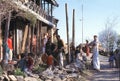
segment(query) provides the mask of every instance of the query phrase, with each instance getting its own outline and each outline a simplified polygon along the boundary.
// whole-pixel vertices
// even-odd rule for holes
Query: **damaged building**
[[[35,53],[37,54],[41,54],[41,50],[43,34],[47,32],[52,38],[53,41],[53,33],[56,31],[57,27],[58,19],[54,18],[53,13],[54,8],[57,7],[58,7],[58,3],[54,0],[0,0],[0,7],[1,5],[0,12],[0,39],[1,41],[5,41],[7,38],[9,33],[12,32],[13,36],[13,44],[14,54],[19,54],[27,52],[27,53],[32,52],[32,48],[31,43],[32,42],[31,38],[35,35],[36,35],[36,49]]]

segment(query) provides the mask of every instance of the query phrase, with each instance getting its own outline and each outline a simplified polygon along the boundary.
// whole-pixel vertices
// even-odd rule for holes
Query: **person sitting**
[[[19,69],[27,74],[27,75],[32,76],[33,76],[32,71],[33,64],[34,62],[32,56],[31,58],[31,53],[27,54],[29,55],[21,54],[21,60],[19,60],[17,66],[19,67],[17,68],[21,68]]]
[[[53,57],[51,52],[49,52],[47,59],[47,64],[49,69],[51,70],[53,66],[53,61],[54,63]]]
[[[49,55],[50,57],[51,53],[54,58],[56,57],[56,52],[55,54],[56,48],[56,46],[53,42],[52,44],[51,37],[49,37],[47,42],[46,45],[45,51],[48,57]],[[54,65],[55,63],[57,61],[54,61]]]
[[[32,70],[34,63],[32,56],[34,54],[30,53],[29,52],[27,59],[27,67],[29,71],[33,71]]]
[[[19,67],[21,71],[24,71],[27,66],[26,58],[25,54],[22,53],[20,58],[22,59],[18,60],[17,65],[18,69]]]

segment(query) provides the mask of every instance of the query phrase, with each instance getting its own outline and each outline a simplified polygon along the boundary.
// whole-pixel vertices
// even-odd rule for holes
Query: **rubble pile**
[[[85,65],[85,64],[80,61],[78,62],[72,63],[68,65],[65,66],[65,68],[59,68],[59,66],[55,67],[54,66],[54,70],[49,69],[49,68],[41,73],[39,75],[40,78],[45,81],[72,81],[69,79],[75,78],[79,78],[82,76],[80,74],[83,69],[84,69]]]
[[[31,76],[24,76],[26,77],[13,75],[4,74],[1,76],[0,77],[0,81],[77,81],[75,80],[79,81],[78,80],[80,81],[81,76],[81,72],[83,71],[85,67],[85,63],[80,60],[78,61],[65,66],[64,68],[60,68],[59,66],[56,66],[51,69],[52,68],[47,68],[47,69],[39,73],[35,74],[34,74]]]

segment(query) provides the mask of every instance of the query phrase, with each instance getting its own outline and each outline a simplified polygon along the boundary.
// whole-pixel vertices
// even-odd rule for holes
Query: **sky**
[[[67,3],[68,15],[68,20],[69,32],[69,36],[71,40],[72,38],[72,21],[73,13],[73,9],[75,9],[75,44],[77,45],[81,43],[82,43],[82,20],[81,22],[82,16],[82,4],[83,6],[83,41],[84,43],[86,39],[91,40],[93,39],[93,35],[98,35],[99,37],[99,33],[105,29],[105,24],[109,18],[110,22],[111,21],[115,19],[116,24],[113,29],[114,30],[119,34],[120,34],[120,4],[120,0],[56,0],[59,5],[59,7],[56,7],[53,12],[54,17],[58,19],[59,21],[57,26],[59,30],[58,32],[63,40],[66,42],[67,41],[66,28],[66,22],[65,7],[65,3]]]

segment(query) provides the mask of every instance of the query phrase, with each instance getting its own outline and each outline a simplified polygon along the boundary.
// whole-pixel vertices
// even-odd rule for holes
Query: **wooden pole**
[[[2,20],[1,22],[1,16],[3,15],[0,15],[0,47],[2,44],[1,45],[2,41],[2,33],[1,24]]]
[[[38,51],[39,49],[38,53],[40,54],[40,21],[38,19]]]
[[[48,4],[48,16],[50,11],[49,4],[48,2]]]
[[[25,28],[23,40],[22,44],[21,53],[24,53],[25,49],[26,39],[27,41],[28,29],[28,25],[26,25]]]
[[[46,6],[45,5],[45,0],[44,1],[44,11]]]
[[[37,45],[36,43],[36,53],[37,55],[40,51],[38,50],[40,49],[39,42],[40,37],[39,34],[39,20],[37,20],[36,27],[37,27],[37,31],[35,32],[37,32],[36,37],[37,40],[36,41]]]
[[[14,45],[15,43],[15,50],[14,48],[15,54],[19,53],[16,51],[18,50],[17,47],[18,47],[17,42],[17,27],[16,27],[15,28],[14,32],[15,36],[15,40]],[[18,22],[15,18],[15,26],[16,26],[17,26],[17,22]],[[18,49],[21,50],[21,49],[22,48]],[[21,45],[21,44],[20,43],[20,45]],[[19,52],[20,54],[20,51]]]
[[[51,17],[53,14],[53,5],[51,3]]]
[[[10,22],[11,18],[11,12],[9,12],[8,17],[8,18],[5,29],[5,34],[4,38],[5,36],[4,42],[6,42],[8,37],[9,31]]]
[[[4,38],[4,43],[8,42],[7,41],[8,36],[9,32],[10,23],[11,17],[11,12],[9,12],[8,15],[8,17],[6,21],[5,31]],[[2,68],[5,69],[6,56],[6,51],[5,52],[6,48],[5,46],[3,51],[5,54],[3,54],[3,57]]]
[[[0,39],[1,37],[1,32],[2,34],[1,25],[1,21],[2,23],[1,18],[1,13],[0,15]]]
[[[27,41],[25,45],[26,49],[25,47],[25,53],[30,53],[30,40],[31,42],[30,37],[30,31],[31,33],[30,27],[31,29],[30,25],[28,25],[29,27],[28,28],[26,41]]]
[[[69,39],[69,32],[68,19],[68,15],[67,8],[67,4],[65,4],[65,8],[66,16],[66,27],[67,39],[68,48],[68,52],[69,58],[68,59],[70,64],[70,59],[71,57],[70,52]]]
[[[29,45],[28,49],[29,54],[30,53],[31,41],[31,27],[29,27],[28,30],[28,47]]]
[[[75,44],[75,9],[73,9],[73,18],[72,31],[72,42],[74,46]]]
[[[42,34],[41,34],[42,22],[40,20],[39,24],[40,28],[39,29],[40,41],[39,39],[40,44],[39,42],[40,46],[40,52],[41,54],[42,44]]]
[[[1,14],[0,17],[0,54],[1,58],[0,56],[0,63],[1,61],[3,56],[2,45],[2,35],[1,22]]]

